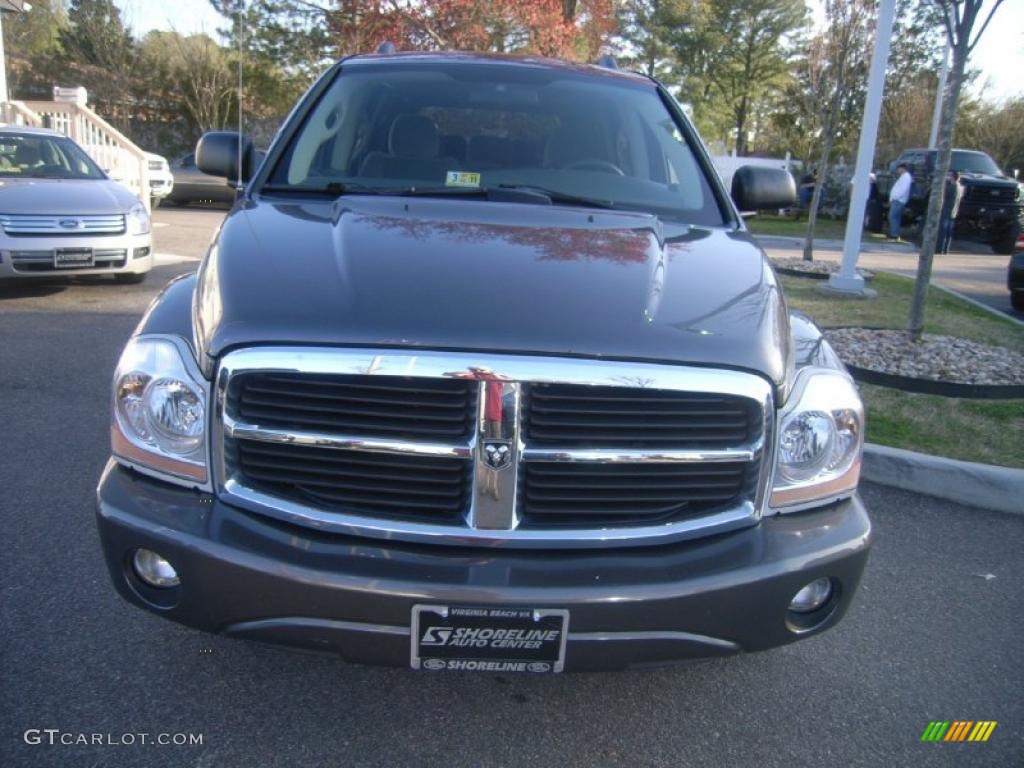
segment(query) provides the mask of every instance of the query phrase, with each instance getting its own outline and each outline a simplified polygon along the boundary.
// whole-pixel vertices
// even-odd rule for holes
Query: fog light
[[[832,586],[830,578],[824,577],[811,582],[798,591],[789,604],[789,610],[799,613],[810,613],[824,605],[832,595]]]
[[[153,551],[146,549],[137,549],[133,557],[133,567],[139,578],[148,585],[159,588],[167,588],[177,586],[180,582],[176,572],[172,565],[165,559]]]
[[[150,255],[150,247],[142,247],[140,248],[135,248],[133,251],[133,259],[143,258]]]

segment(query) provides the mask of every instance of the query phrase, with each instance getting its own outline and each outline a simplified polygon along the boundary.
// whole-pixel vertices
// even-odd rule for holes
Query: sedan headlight
[[[121,356],[113,381],[112,449],[115,457],[132,466],[172,481],[192,485],[205,485],[208,479],[207,458],[206,412],[210,387],[201,375],[189,349],[183,340],[164,336],[143,336],[131,339]]]
[[[859,482],[864,431],[864,413],[862,403],[853,381],[844,373],[827,369],[807,369],[800,373],[789,403],[782,413],[779,424],[775,471],[770,506],[781,511],[796,511],[830,499],[851,495]]]
[[[130,235],[137,235],[148,234],[151,230],[150,216],[145,207],[142,203],[136,203],[129,211],[126,216],[127,233]]]

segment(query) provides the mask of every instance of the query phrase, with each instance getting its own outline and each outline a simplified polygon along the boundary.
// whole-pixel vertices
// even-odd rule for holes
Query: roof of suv
[[[649,85],[654,82],[643,74],[611,68],[594,64],[584,64],[549,58],[541,57],[491,53],[457,52],[432,52],[410,51],[386,54],[358,54],[342,59],[347,64],[364,62],[381,63],[402,63],[407,64],[411,62],[433,63],[500,64],[511,66],[543,68],[570,71],[580,74],[613,78]]]

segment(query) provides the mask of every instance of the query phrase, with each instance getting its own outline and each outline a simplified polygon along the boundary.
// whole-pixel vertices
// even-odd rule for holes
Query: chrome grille
[[[476,390],[471,381],[440,379],[432,380],[364,375],[323,376],[295,373],[253,373],[238,377],[233,384],[232,394],[237,397],[236,412],[243,421],[281,429],[310,429],[340,433],[416,440],[467,439],[472,429]]]
[[[214,448],[216,488],[225,500],[263,514],[322,529],[356,535],[460,545],[574,547],[658,544],[752,525],[759,518],[770,467],[771,389],[760,377],[730,371],[602,361],[455,353],[269,347],[240,350],[224,356],[217,378]]]
[[[0,225],[6,234],[23,236],[44,235],[64,235],[73,236],[87,234],[120,234],[125,232],[125,216],[120,214],[108,215],[12,215],[0,215]]]
[[[691,518],[727,505],[752,494],[757,480],[758,462],[738,462],[703,464],[617,464],[532,462],[524,465],[521,507],[523,521],[531,525],[578,525],[582,522],[626,525],[641,520],[649,523],[668,519]]]
[[[588,387],[559,384],[525,385],[524,430],[526,443],[540,445],[572,445],[653,448],[670,446],[687,447],[712,447],[746,444],[760,429],[760,407],[748,399],[732,396],[617,387]]]
[[[1017,188],[1010,186],[991,186],[972,184],[967,186],[965,195],[966,199],[972,202],[983,203],[1011,203],[1015,201],[1017,194]]]
[[[76,269],[66,267],[56,268],[54,262],[54,250],[18,250],[10,252],[11,263],[15,271],[22,272],[50,272],[73,273]],[[124,266],[127,261],[127,249],[93,249],[93,258],[94,264],[83,268],[89,269],[118,268]]]
[[[468,502],[470,461],[457,459],[374,454],[360,451],[286,445],[240,440],[230,443],[235,453],[235,465],[249,479],[270,493],[305,500],[324,508],[404,519],[421,519],[456,522],[459,514]]]

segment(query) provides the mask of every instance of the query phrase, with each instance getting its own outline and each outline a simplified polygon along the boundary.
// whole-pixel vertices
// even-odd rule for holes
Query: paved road
[[[1024,320],[1024,312],[1012,309],[1006,284],[1009,256],[993,254],[988,246],[968,242],[954,241],[954,252],[934,256],[932,282],[957,291],[1019,320]],[[865,243],[858,261],[859,266],[876,270],[884,270],[912,277],[916,277],[918,252],[911,246]],[[789,237],[760,236],[759,240],[771,256],[790,257],[802,255],[803,240]],[[816,244],[815,258],[825,261],[842,261],[842,241],[826,240]]]
[[[541,679],[500,676],[427,676],[400,670],[353,667],[329,657],[312,656],[204,635],[164,621],[121,602],[108,582],[92,515],[92,490],[107,454],[108,385],[115,358],[150,296],[169,275],[194,267],[188,263],[165,265],[141,288],[94,282],[55,289],[0,292],[0,514],[8,543],[0,564],[0,766],[217,766],[572,766],[763,766],[1024,765],[1024,671],[1020,641],[1024,601],[1024,517],[988,513],[877,487],[864,488],[879,536],[861,592],[845,622],[825,635],[769,653],[643,672]],[[31,728],[57,728],[70,733],[202,733],[203,746],[55,746],[24,744],[22,733]],[[996,719],[1000,722],[987,744],[921,744],[918,740],[929,719]]]

